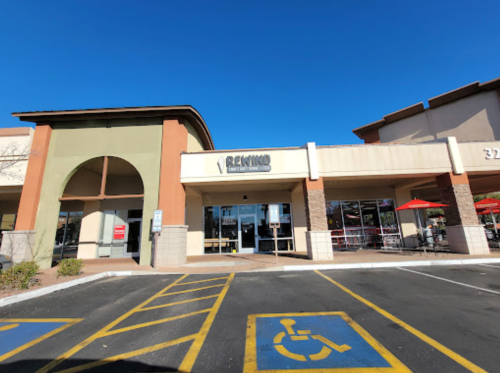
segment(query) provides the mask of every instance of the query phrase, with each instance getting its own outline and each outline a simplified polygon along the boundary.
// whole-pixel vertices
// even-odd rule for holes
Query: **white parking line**
[[[416,271],[407,269],[405,268],[398,267],[397,269],[422,275],[433,278],[452,283],[479,290],[495,294],[500,295],[500,292],[495,291],[488,289],[483,288],[455,281],[444,278],[439,277]]]
[[[491,267],[495,268],[500,269],[500,266],[491,265],[487,264],[478,264],[484,266]]]

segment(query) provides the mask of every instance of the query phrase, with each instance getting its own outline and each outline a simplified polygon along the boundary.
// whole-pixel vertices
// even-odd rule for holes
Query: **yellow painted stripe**
[[[178,370],[180,372],[191,372],[191,371],[201,349],[212,324],[225,296],[234,277],[234,272],[229,277],[211,311],[207,317],[198,334],[196,338],[193,342],[188,352],[182,362]]]
[[[23,319],[17,318],[15,319],[0,319],[0,322],[28,322],[32,323],[43,322],[41,323],[50,322],[62,322],[75,323],[83,320],[83,318],[76,318],[78,319],[72,318],[31,318]]]
[[[60,327],[52,331],[17,348],[5,354],[0,356],[0,362],[1,362],[18,353],[40,342],[45,339],[46,339],[79,322],[84,319],[64,319],[67,324]],[[42,322],[54,322],[54,320],[62,320],[60,319],[30,319],[29,323],[30,322],[37,322],[32,320],[38,320],[38,322],[41,322],[40,320],[46,320]],[[21,319],[15,319],[18,320],[23,320]]]
[[[181,291],[169,293],[163,294],[158,297],[163,297],[171,295],[186,293],[201,290],[218,287],[222,287],[226,285],[225,284],[221,284],[219,285],[214,285],[200,288],[192,289]]]
[[[152,352],[172,346],[176,345],[195,339],[196,334],[191,335],[173,340],[137,350],[122,354],[117,355],[107,358],[93,362],[81,365],[60,371],[56,373],[74,373],[90,369],[114,362],[141,355]]]
[[[189,275],[186,274],[181,277],[151,297],[129,311],[113,321],[101,329],[60,356],[36,372],[37,373],[47,373],[55,367],[76,353],[95,340],[101,337],[101,336],[119,323],[127,318],[134,313],[138,311],[143,307],[162,294],[167,291],[176,284],[181,281]]]
[[[179,283],[175,286],[177,286],[192,284],[199,283],[211,281],[221,280],[226,279],[226,280],[230,277],[221,277],[219,278],[214,278],[203,280],[190,282],[184,283]]]
[[[153,321],[134,325],[127,327],[122,328],[109,331],[99,337],[105,337],[116,334],[142,328],[148,326],[155,325],[188,317],[209,312],[212,309],[208,308],[210,309],[205,309],[189,313],[171,317]]]
[[[215,298],[219,296],[219,294],[214,294],[216,295],[213,295],[197,298],[181,301],[165,304],[143,308],[139,310],[140,312],[145,311],[157,309],[182,304],[193,302],[201,300]]]
[[[320,272],[316,270],[315,272],[329,281],[353,297],[376,311],[385,317],[397,324],[431,346],[472,372],[479,373],[486,373],[486,371],[441,344],[435,340],[431,338],[384,310],[369,301],[358,295],[334,280]]]

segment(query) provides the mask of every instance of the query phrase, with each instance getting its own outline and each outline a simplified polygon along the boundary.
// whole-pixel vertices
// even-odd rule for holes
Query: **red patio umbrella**
[[[500,214],[500,208],[489,208],[482,211],[478,212],[477,211],[477,215],[487,215],[492,213],[495,214]]]
[[[500,207],[500,200],[492,198],[486,198],[482,200],[475,203],[475,207],[476,209],[480,209],[491,208]]]
[[[449,206],[448,205],[439,203],[430,202],[418,199],[414,199],[414,200],[404,204],[396,209],[396,211],[407,210],[412,209],[414,210],[430,208],[445,207]],[[420,218],[418,218],[418,222],[419,230],[421,227],[420,222]]]
[[[415,199],[397,208],[396,211],[412,209],[420,209],[433,208],[442,207],[446,207],[449,205],[431,202],[430,202],[418,199]]]
[[[492,198],[486,198],[482,200],[475,203],[475,208],[478,209],[484,209],[489,210],[493,223],[494,223],[495,233],[498,234],[497,226],[493,211],[494,208],[500,207],[500,200]]]

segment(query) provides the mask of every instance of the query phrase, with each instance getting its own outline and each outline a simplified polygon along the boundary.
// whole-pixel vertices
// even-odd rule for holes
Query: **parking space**
[[[163,372],[167,371],[198,372],[291,372],[310,371],[333,372],[438,372],[497,371],[497,351],[500,346],[500,327],[497,321],[500,311],[500,294],[496,294],[500,281],[500,268],[476,265],[451,267],[412,267],[410,271],[399,269],[249,273],[229,274],[145,276],[105,279],[0,309],[0,371],[5,372]]]

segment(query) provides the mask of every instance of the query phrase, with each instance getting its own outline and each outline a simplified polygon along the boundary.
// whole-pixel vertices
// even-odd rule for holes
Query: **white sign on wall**
[[[152,232],[161,232],[162,224],[162,210],[154,210],[152,228]]]

